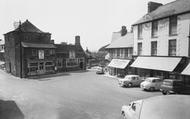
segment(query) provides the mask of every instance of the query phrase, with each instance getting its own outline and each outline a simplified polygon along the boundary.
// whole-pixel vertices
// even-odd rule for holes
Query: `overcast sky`
[[[145,14],[147,13],[147,4],[149,0],[0,0],[0,12],[1,16],[0,25],[0,38],[4,39],[3,34],[9,32],[7,31],[13,30],[13,22],[21,20],[22,23],[27,19],[43,31],[52,33],[52,39],[54,39],[55,43],[66,42],[70,43],[74,43],[74,39],[75,35],[81,35],[81,43],[84,49],[88,48],[89,50],[93,51],[97,51],[101,47],[111,42],[111,36],[112,32],[119,31],[122,25],[126,25],[129,31],[132,24]],[[152,1],[163,3],[164,4],[175,0],[154,0]]]

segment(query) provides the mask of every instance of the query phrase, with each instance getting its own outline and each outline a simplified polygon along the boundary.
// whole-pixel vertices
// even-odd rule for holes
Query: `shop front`
[[[181,72],[182,76],[182,80],[184,81],[185,87],[185,91],[188,93],[190,93],[190,62],[185,69]]]
[[[166,78],[177,78],[179,74],[178,73],[178,68],[180,67],[179,65],[182,59],[182,57],[170,57],[154,56],[141,56],[137,57],[130,67],[133,67],[135,70],[135,74],[137,74],[141,76],[142,77],[159,77],[163,79]]]
[[[110,63],[108,64],[108,68],[109,74],[114,76],[115,75],[126,75],[127,73],[128,67],[127,67],[130,62],[130,60],[120,59],[112,59]]]

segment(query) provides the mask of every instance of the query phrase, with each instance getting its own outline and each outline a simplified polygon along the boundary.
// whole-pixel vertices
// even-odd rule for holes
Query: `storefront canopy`
[[[184,70],[183,70],[181,74],[186,75],[190,75],[190,62]]]
[[[129,64],[130,60],[114,59],[113,58],[108,66],[111,67],[122,69],[127,68],[125,67]]]
[[[22,42],[22,46],[26,48],[57,48],[52,44],[42,44],[30,43]]]
[[[167,71],[172,72],[178,64],[182,58],[178,57],[143,57],[139,56],[133,63],[131,66],[132,67],[147,69],[159,70],[163,71]]]

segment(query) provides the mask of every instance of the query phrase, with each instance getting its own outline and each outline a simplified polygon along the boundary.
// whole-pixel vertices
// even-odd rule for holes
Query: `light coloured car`
[[[144,80],[146,81],[143,81],[140,85],[140,87],[144,90],[148,90],[152,91],[156,90],[160,90],[160,88],[163,82],[163,80],[157,77],[149,77]]]
[[[138,76],[140,75],[126,75],[124,78],[120,79],[118,79],[119,83],[119,85],[123,87],[124,86],[129,87],[136,86],[140,86],[140,83],[144,80],[140,80],[142,79]]]
[[[169,95],[165,96],[161,95],[163,96],[157,96],[149,98],[136,101],[132,102],[128,105],[126,105],[122,106],[121,112],[123,119],[189,119],[190,117],[190,113],[189,108],[190,110],[190,105],[189,100],[190,102],[190,96],[188,95]]]

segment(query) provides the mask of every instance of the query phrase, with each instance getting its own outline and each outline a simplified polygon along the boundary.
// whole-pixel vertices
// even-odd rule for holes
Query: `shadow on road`
[[[14,101],[6,101],[0,100],[0,119],[24,119],[24,115],[21,111],[17,105]]]

